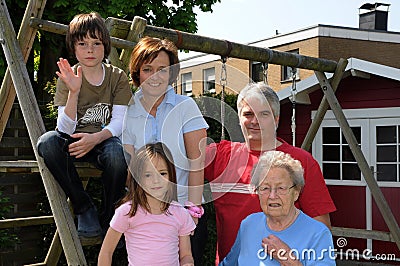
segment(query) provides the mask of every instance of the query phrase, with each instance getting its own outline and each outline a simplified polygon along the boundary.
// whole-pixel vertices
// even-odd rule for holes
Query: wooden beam
[[[10,228],[17,227],[21,227],[39,225],[50,224],[54,223],[54,219],[53,216],[37,216],[39,217],[35,217],[17,218],[0,220],[0,229]]]
[[[41,30],[58,34],[65,35],[66,35],[68,29],[67,25],[50,21],[44,20],[41,19],[36,17],[32,17],[31,19],[30,17],[30,27]],[[111,36],[111,41],[112,45],[118,48],[125,49],[131,49],[137,44],[134,42],[132,42],[122,39]]]
[[[60,237],[58,231],[56,231],[53,237],[53,239],[45,259],[45,265],[50,266],[54,266],[58,265],[59,259],[62,253],[62,247],[60,244]]]
[[[179,31],[147,25],[142,36],[147,36],[170,39],[181,49],[225,56],[259,62],[264,62],[274,64],[319,71],[324,72],[334,72],[337,66],[337,62],[330,60],[305,56],[293,53],[277,51],[265,48],[236,43],[225,40],[216,39]],[[131,27],[131,21],[114,18],[106,18],[107,27],[110,29],[110,34],[115,40],[119,40],[118,43],[112,40],[113,45],[118,48],[127,49],[131,49],[136,43],[126,41],[122,43],[122,39],[126,39]],[[36,19],[31,19],[31,26],[37,28],[52,32],[60,32],[60,27],[67,27],[60,24],[48,21]]]
[[[332,227],[332,234],[335,236],[339,236],[352,238],[369,239],[383,241],[390,242],[394,242],[394,240],[389,232],[378,231],[374,230],[358,229],[350,228],[336,227]]]
[[[46,0],[29,0],[23,17],[19,31],[17,37],[23,56],[25,62],[27,61],[35,38],[37,30],[29,26],[31,16],[41,18],[46,4]],[[12,80],[10,76],[9,69],[7,68],[0,90],[0,140],[1,140],[15,99],[16,93],[12,83]],[[5,4],[4,0],[0,2]]]
[[[19,101],[21,109],[26,125],[39,168],[43,182],[50,205],[58,229],[61,233],[60,238],[68,265],[87,265],[81,244],[80,244],[74,222],[63,191],[58,184],[45,165],[43,159],[38,155],[36,146],[38,138],[45,132],[45,128],[33,90],[19,44],[16,39],[5,1],[1,0],[0,11],[0,37],[2,46]]]
[[[361,150],[339,103],[327,78],[324,73],[320,72],[315,73],[328,102],[335,116],[338,123],[353,154],[375,201],[385,221],[398,248],[400,249],[400,229],[392,212],[381,190],[378,185],[376,180]]]
[[[327,101],[325,94],[320,103],[319,107],[313,120],[311,124],[303,141],[301,148],[308,151],[310,150],[312,143],[319,128],[328,109],[329,105]],[[348,63],[348,59],[342,59],[342,57],[339,61],[331,82],[331,86],[334,92],[336,91],[340,82],[342,78],[346,67]]]

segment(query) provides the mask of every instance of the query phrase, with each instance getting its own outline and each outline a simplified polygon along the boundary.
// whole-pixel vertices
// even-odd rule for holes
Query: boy
[[[97,12],[76,15],[70,23],[66,37],[68,51],[76,57],[78,64],[72,67],[66,59],[61,58],[57,63],[59,69],[56,73],[59,78],[57,82],[54,105],[58,107],[57,127],[55,131],[51,131],[44,134],[38,139],[38,152],[44,159],[47,166],[66,194],[70,199],[78,221],[78,235],[82,238],[88,238],[97,237],[106,232],[114,212],[114,204],[123,196],[127,167],[120,139],[124,113],[131,96],[131,92],[126,74],[120,69],[102,61],[109,55],[111,48],[111,40],[103,19]],[[103,195],[102,203],[103,207],[100,222],[95,206],[90,197],[84,189],[80,178],[74,165],[76,161],[92,163],[102,171]]]

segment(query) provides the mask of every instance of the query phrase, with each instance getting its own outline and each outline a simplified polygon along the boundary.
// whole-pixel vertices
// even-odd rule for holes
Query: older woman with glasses
[[[295,207],[295,202],[298,198],[304,185],[303,170],[300,162],[292,158],[289,154],[278,151],[266,151],[260,158],[258,163],[253,167],[251,184],[258,195],[262,212],[252,214],[242,221],[236,240],[231,250],[220,265],[335,265],[334,250],[331,233],[326,225],[308,216]]]

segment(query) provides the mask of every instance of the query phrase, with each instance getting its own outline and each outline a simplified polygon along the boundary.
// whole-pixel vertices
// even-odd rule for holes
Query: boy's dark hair
[[[75,56],[75,46],[76,42],[81,41],[88,36],[92,38],[97,38],[103,43],[104,49],[104,57],[107,58],[110,53],[111,49],[111,41],[109,33],[104,21],[100,14],[96,12],[92,12],[87,14],[79,14],[74,17],[69,24],[68,30],[66,36],[66,43],[68,51],[70,54]]]

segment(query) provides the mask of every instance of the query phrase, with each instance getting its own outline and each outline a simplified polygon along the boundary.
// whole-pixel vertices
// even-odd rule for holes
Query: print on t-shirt
[[[83,117],[78,120],[78,124],[77,127],[80,128],[88,126],[89,125],[105,127],[111,115],[111,105],[106,103],[98,103],[95,105],[87,109]]]

